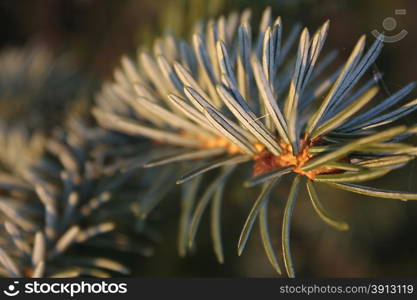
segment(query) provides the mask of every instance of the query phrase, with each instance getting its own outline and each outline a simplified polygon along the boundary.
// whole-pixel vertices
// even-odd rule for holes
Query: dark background
[[[373,29],[383,32],[382,23],[386,17],[394,17],[398,23],[396,29],[385,34],[393,35],[404,29],[409,33],[403,40],[386,45],[376,64],[385,75],[384,79],[389,91],[394,91],[417,78],[417,1],[397,1],[297,0],[293,1],[241,0],[213,1],[187,0],[123,0],[119,1],[93,0],[62,0],[12,1],[1,0],[0,5],[0,51],[14,47],[29,47],[36,44],[42,44],[56,56],[67,55],[71,57],[72,67],[78,70],[81,79],[77,87],[88,105],[103,80],[111,79],[113,69],[123,53],[134,54],[137,47],[150,45],[154,37],[168,28],[180,35],[187,37],[188,30],[195,20],[249,7],[253,9],[256,20],[266,6],[271,5],[276,16],[281,14],[286,30],[298,21],[313,30],[327,19],[332,21],[325,49],[340,49],[339,60],[345,59],[361,34],[368,34],[368,45],[374,39],[370,33]],[[369,276],[404,277],[417,276],[417,203],[377,199],[322,188],[321,192],[324,204],[338,216],[348,222],[352,229],[348,232],[338,232],[326,226],[315,214],[305,194],[301,193],[293,221],[292,248],[298,276],[345,277]],[[252,236],[248,248],[240,259],[235,255],[238,235],[253,200],[257,191],[244,191],[237,189],[228,189],[224,215],[224,237],[226,260],[225,265],[218,265],[212,252],[208,231],[205,227],[199,235],[198,251],[190,257],[183,259],[178,258],[176,250],[178,202],[176,193],[166,200],[156,226],[164,239],[155,246],[155,255],[148,259],[132,260],[130,266],[134,271],[134,276],[202,277],[275,276],[265,256],[258,236]],[[416,168],[413,163],[406,167],[370,184],[375,186],[416,192]],[[276,246],[278,250],[282,205],[289,187],[283,182],[272,197],[275,207],[270,217]],[[394,9],[406,9],[407,15],[395,16]],[[415,124],[415,115],[408,118],[407,122]],[[10,104],[1,102],[0,108]],[[204,227],[209,223],[203,221]]]

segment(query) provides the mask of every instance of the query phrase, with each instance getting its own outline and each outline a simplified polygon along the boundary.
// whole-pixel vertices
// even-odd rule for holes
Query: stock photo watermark
[[[397,21],[394,17],[387,17],[383,20],[382,24],[384,31],[384,33],[382,33],[383,39],[384,37],[384,42],[389,43],[393,43],[397,42],[401,40],[407,36],[408,32],[407,30],[403,29],[399,32],[396,34],[392,35],[388,34],[396,29],[398,24]],[[406,15],[407,13],[406,9],[397,9],[394,11],[396,16]],[[375,29],[370,32],[374,35],[374,37],[378,38],[381,34],[378,30]]]
[[[8,296],[11,297],[17,296],[20,292],[20,291],[17,287],[19,283],[19,281],[14,281],[13,284],[8,285],[7,289],[4,290],[3,293]]]
[[[14,281],[3,290],[3,294],[9,297],[14,297],[20,294],[29,295],[45,294],[66,295],[73,297],[80,294],[102,294],[106,295],[113,294],[117,294],[121,295],[127,293],[127,283],[117,283],[101,281],[99,282],[87,282],[83,281],[75,282],[40,282],[36,280],[32,282],[19,283],[19,281]]]

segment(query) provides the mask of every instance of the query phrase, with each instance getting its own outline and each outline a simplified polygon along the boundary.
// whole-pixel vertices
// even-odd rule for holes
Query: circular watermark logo
[[[19,294],[21,292],[15,287],[17,286],[19,282],[18,281],[14,281],[14,283],[9,285],[8,286],[3,292],[4,294],[10,297],[13,297]]]
[[[387,17],[383,20],[382,24],[384,31],[385,29],[384,33],[380,33],[379,31],[375,29],[370,32],[377,38],[381,36],[382,34],[383,41],[389,43],[393,43],[397,42],[401,40],[408,34],[407,30],[403,29],[398,33],[393,35],[389,35],[388,32],[390,32],[396,29],[398,24],[397,25],[397,20],[393,17]],[[396,9],[395,11],[395,15],[406,15],[406,9]]]

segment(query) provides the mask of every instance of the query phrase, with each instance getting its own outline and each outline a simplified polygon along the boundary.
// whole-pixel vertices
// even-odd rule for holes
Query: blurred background
[[[76,112],[88,116],[88,109],[101,83],[112,78],[112,69],[118,64],[122,54],[134,55],[137,48],[149,46],[155,37],[167,30],[188,39],[190,27],[198,20],[252,7],[256,21],[266,6],[271,6],[275,16],[280,15],[286,31],[298,22],[314,30],[327,19],[331,19],[331,26],[325,49],[339,49],[339,63],[345,59],[361,34],[366,33],[369,41],[373,40],[372,31],[384,32],[388,36],[395,36],[406,30],[406,35],[394,43],[386,43],[382,54],[377,61],[378,67],[383,73],[388,92],[396,90],[417,78],[417,2],[409,0],[398,1],[296,0],[125,0],[118,1],[102,0],[44,0],[32,1],[0,0],[0,119],[2,123],[23,123],[32,128],[51,128],[59,125],[65,115]],[[338,232],[326,226],[315,214],[304,192],[300,194],[293,221],[292,248],[297,274],[301,277],[412,277],[417,276],[417,203],[378,199],[322,188],[323,203],[338,216],[350,223],[351,231]],[[184,259],[178,258],[176,242],[179,206],[177,193],[165,200],[154,225],[163,238],[155,247],[153,257],[127,262],[134,272],[133,276],[148,277],[251,277],[276,276],[265,255],[260,240],[256,234],[251,236],[248,249],[238,258],[236,246],[240,231],[257,192],[244,190],[231,184],[227,191],[223,217],[223,227],[226,261],[223,265],[217,264],[211,247],[208,222],[204,222],[196,253]],[[416,164],[410,165],[370,184],[375,186],[417,192]],[[288,192],[288,186],[283,182],[272,196],[274,208],[270,217],[271,229],[276,249],[280,249],[280,226],[283,202]],[[415,114],[403,122],[415,123]]]

